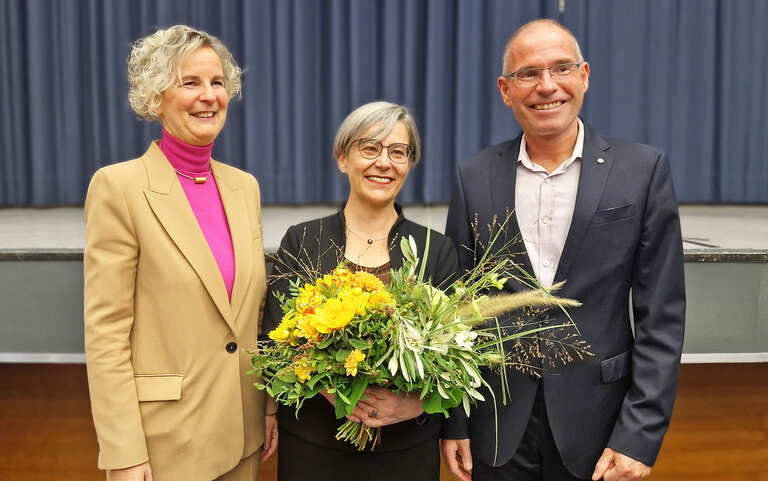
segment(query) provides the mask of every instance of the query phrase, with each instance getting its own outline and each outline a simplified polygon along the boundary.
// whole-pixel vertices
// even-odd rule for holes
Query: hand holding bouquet
[[[336,415],[341,418],[350,414],[368,386],[378,386],[419,397],[424,412],[447,414],[447,410],[462,404],[467,412],[471,403],[485,400],[478,389],[484,382],[480,373],[481,367],[510,365],[519,362],[504,351],[504,342],[565,325],[523,329],[509,335],[499,326],[495,316],[524,307],[567,307],[580,305],[575,301],[555,297],[543,289],[488,297],[489,290],[502,288],[506,280],[501,275],[509,269],[509,259],[493,262],[487,260],[445,291],[432,286],[422,270],[417,272],[418,258],[414,238],[402,238],[403,268],[391,271],[391,282],[387,287],[374,275],[363,271],[352,272],[342,263],[332,273],[317,277],[314,283],[291,282],[290,296],[279,298],[284,314],[279,326],[269,333],[270,341],[260,343],[258,351],[252,351],[253,369],[264,381],[255,385],[283,404],[300,409],[304,401],[323,391],[333,395]],[[362,450],[371,441],[376,445],[380,431],[348,420],[339,429],[337,438],[348,441]]]

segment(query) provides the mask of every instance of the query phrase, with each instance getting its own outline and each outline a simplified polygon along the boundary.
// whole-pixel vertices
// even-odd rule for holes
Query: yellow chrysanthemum
[[[305,284],[305,286],[300,289],[298,297],[296,299],[296,310],[300,313],[312,313],[316,307],[322,303],[326,298],[319,292],[316,286],[309,284]]]
[[[354,284],[370,292],[383,291],[385,287],[381,280],[374,275],[368,272],[363,271],[359,271],[354,274],[353,281]]]
[[[371,295],[363,292],[359,289],[345,290],[339,295],[339,299],[346,305],[349,306],[349,309],[353,309],[356,314],[361,316],[365,314],[368,306],[368,297]]]
[[[337,268],[330,274],[328,274],[317,280],[316,284],[318,288],[326,287],[327,288],[336,286],[335,287],[343,289],[351,284],[352,273],[348,269],[342,268]]]
[[[294,336],[299,337],[305,338],[310,340],[314,340],[319,337],[319,333],[315,327],[313,326],[313,322],[317,314],[307,314],[298,317],[295,331]]]
[[[350,323],[357,312],[358,306],[353,300],[334,298],[326,301],[320,309],[319,307],[309,321],[311,326],[317,331],[321,333],[329,333],[333,331],[341,329]]]
[[[372,307],[379,305],[394,305],[395,303],[393,296],[387,291],[380,291],[372,293],[368,300],[368,305]]]
[[[354,349],[346,358],[344,366],[346,370],[346,375],[351,376],[356,376],[359,362],[363,361],[367,357],[358,349]]]
[[[294,371],[297,376],[299,381],[303,383],[309,380],[314,369],[310,366],[302,365],[298,365],[294,367]]]
[[[284,343],[293,341],[294,336],[293,335],[296,325],[296,318],[295,314],[286,314],[283,318],[278,326],[268,334],[271,339],[275,341]]]

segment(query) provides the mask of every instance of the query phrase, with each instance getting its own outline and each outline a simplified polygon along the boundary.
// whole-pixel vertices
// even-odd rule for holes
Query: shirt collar
[[[567,159],[556,169],[550,174],[554,174],[563,172],[575,161],[582,158],[584,145],[584,126],[581,120],[577,117],[578,132],[576,142],[573,150],[571,156]],[[531,171],[546,171],[542,167],[534,163],[530,158],[527,152],[526,145],[525,134],[523,133],[521,140],[520,149],[518,157],[518,162]]]

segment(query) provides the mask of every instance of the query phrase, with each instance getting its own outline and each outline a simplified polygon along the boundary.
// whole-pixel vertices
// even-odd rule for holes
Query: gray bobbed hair
[[[338,159],[341,154],[348,154],[353,142],[358,139],[364,134],[369,138],[380,140],[386,137],[391,132],[398,121],[402,122],[407,130],[412,151],[409,162],[413,167],[419,162],[421,153],[420,139],[415,120],[404,106],[384,101],[378,101],[362,105],[349,114],[342,123],[337,132],[333,147],[334,157]],[[372,132],[367,132],[373,128]]]
[[[176,82],[181,82],[180,66],[184,57],[202,47],[210,47],[215,51],[221,61],[224,77],[224,86],[230,99],[241,91],[241,79],[242,71],[227,48],[217,37],[184,25],[176,25],[165,29],[161,29],[150,35],[136,41],[128,58],[129,101],[132,108],[138,115],[148,120],[158,120],[157,110],[162,101],[162,93]]]

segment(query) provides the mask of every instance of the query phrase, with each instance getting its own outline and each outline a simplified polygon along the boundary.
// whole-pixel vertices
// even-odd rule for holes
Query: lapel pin
[[[606,161],[602,158],[598,158],[597,161],[598,164],[602,164]]]

